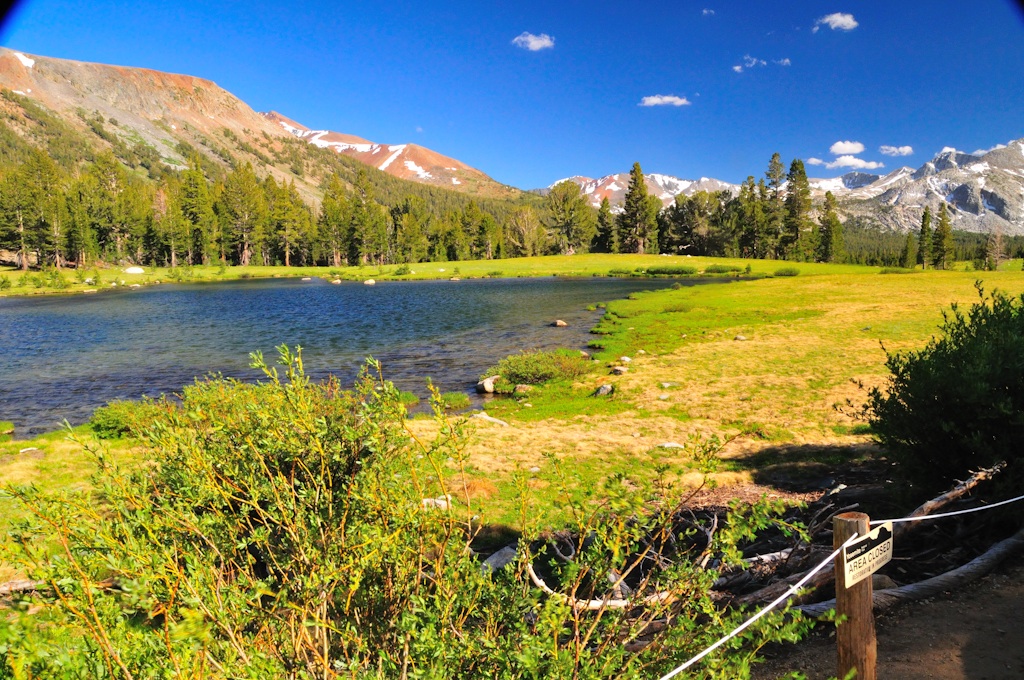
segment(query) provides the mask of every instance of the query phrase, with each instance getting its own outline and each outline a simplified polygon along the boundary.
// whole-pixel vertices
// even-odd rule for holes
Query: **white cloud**
[[[836,141],[830,148],[830,152],[835,155],[848,154],[858,154],[863,152],[865,148],[862,143],[854,141]]]
[[[825,162],[821,159],[813,157],[807,158],[807,163],[811,165],[824,165]]]
[[[825,164],[825,167],[829,169],[842,168],[865,169],[876,169],[884,167],[884,164],[880,162],[866,161],[851,155],[841,155],[833,161]]]
[[[1006,148],[1006,144],[998,144],[988,149],[980,149],[976,150],[971,154],[978,156],[986,154],[992,151],[1001,149]]]
[[[525,31],[511,41],[518,47],[532,51],[536,51],[553,48],[556,40],[553,37],[543,33],[539,35],[535,35]]]
[[[415,130],[417,133],[421,133],[424,132],[424,128],[421,126],[416,126]]]
[[[945,146],[944,146],[940,152],[941,153],[954,152],[958,152],[958,151],[955,147]]]
[[[833,30],[851,31],[859,25],[852,14],[842,13],[837,12],[824,16],[817,20],[811,32],[816,33],[822,25],[826,25]]]
[[[662,95],[647,96],[643,97],[639,105],[644,107],[663,106],[674,106],[678,107],[691,105],[691,102],[684,97],[680,97],[675,95]]]
[[[749,55],[744,55],[743,60],[744,64],[743,65],[747,68],[751,68],[757,66],[765,66],[766,64],[765,60],[752,57]]]
[[[737,73],[742,73],[744,69],[741,65],[734,65],[732,68],[733,71]]]
[[[778,60],[773,60],[774,64],[782,66],[790,66],[792,61],[788,58],[783,58]]]
[[[715,14],[715,10],[706,8],[702,10],[702,16],[714,16]]]
[[[879,148],[879,152],[888,156],[908,156],[913,154],[914,152],[912,147],[908,145],[904,146],[896,146],[884,145]]]

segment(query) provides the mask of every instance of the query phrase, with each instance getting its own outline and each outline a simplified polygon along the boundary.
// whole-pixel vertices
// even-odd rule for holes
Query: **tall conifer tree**
[[[618,218],[620,252],[637,253],[647,252],[652,243],[657,245],[657,208],[648,200],[648,192],[640,164],[636,162],[632,167],[629,184],[624,202],[623,211]]]
[[[932,261],[934,266],[939,269],[946,269],[952,267],[954,256],[954,246],[950,218],[947,210],[945,200],[940,205],[937,224],[932,241]]]
[[[926,270],[931,261],[932,246],[931,215],[930,208],[925,206],[920,227],[917,247],[916,262],[922,266]]]

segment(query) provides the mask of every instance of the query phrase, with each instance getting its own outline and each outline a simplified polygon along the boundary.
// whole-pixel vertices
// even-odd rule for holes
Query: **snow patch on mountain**
[[[386,170],[402,152],[406,147],[406,145],[397,145],[389,146],[388,150],[393,153],[379,166],[380,171]]]
[[[28,57],[22,53],[18,52],[13,52],[13,55],[27,68],[31,68],[35,65],[35,60]]]

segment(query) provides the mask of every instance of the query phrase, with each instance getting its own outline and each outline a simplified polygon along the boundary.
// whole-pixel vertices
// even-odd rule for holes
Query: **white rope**
[[[855,533],[841,546],[810,571],[787,591],[724,637],[674,670],[663,676],[660,680],[669,680],[688,668],[739,634],[779,604],[787,600],[818,572],[833,560],[838,554],[859,536]]]
[[[907,522],[930,520],[965,514],[991,509],[1023,500],[1024,500],[1024,495],[1016,497],[988,505],[962,510],[930,515],[926,515],[884,520],[872,520],[869,524],[874,525],[882,524],[886,522],[898,523]]]

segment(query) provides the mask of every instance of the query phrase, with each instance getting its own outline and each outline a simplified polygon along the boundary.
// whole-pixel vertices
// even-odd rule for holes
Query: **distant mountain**
[[[943,201],[947,204],[955,228],[976,232],[988,232],[998,228],[1007,234],[1024,234],[1024,139],[1019,139],[977,155],[946,148],[916,170],[904,166],[882,176],[856,172],[827,180],[811,179],[812,191],[819,196],[830,190],[840,201],[844,212],[872,218],[885,227],[898,230],[918,228],[925,205],[935,214]]]
[[[34,122],[29,109],[33,103],[54,114],[70,128],[82,133],[97,150],[114,146],[146,148],[146,154],[173,168],[184,168],[191,154],[197,152],[217,166],[246,161],[280,181],[293,182],[307,199],[316,199],[320,194],[318,173],[307,172],[318,163],[308,154],[295,154],[295,138],[338,152],[400,178],[485,197],[512,197],[522,192],[501,184],[461,162],[414,144],[385,146],[343,133],[311,130],[276,113],[259,114],[241,100],[207,79],[140,68],[116,66],[38,56],[0,48],[0,88],[27,100],[27,109],[14,100],[0,99],[0,111],[27,136]]]
[[[735,194],[739,191],[739,186],[715,179],[702,177],[697,180],[680,179],[672,176],[654,173],[644,175],[648,193],[661,199],[665,206],[670,205],[678,194],[691,195],[699,191],[715,192],[724,190]],[[554,185],[564,181],[572,181],[580,186],[584,194],[588,196],[591,205],[599,207],[603,199],[607,198],[614,213],[620,210],[628,188],[630,177],[629,173],[618,173],[595,179],[579,176],[574,176],[555,182],[544,190],[540,190],[536,193],[546,194]]]
[[[518,190],[502,185],[481,172],[459,161],[418,145],[409,143],[390,145],[375,143],[357,136],[325,130],[313,130],[272,110],[261,115],[289,133],[318,147],[330,149],[360,161],[399,178],[473,193],[497,196],[519,194]]]

